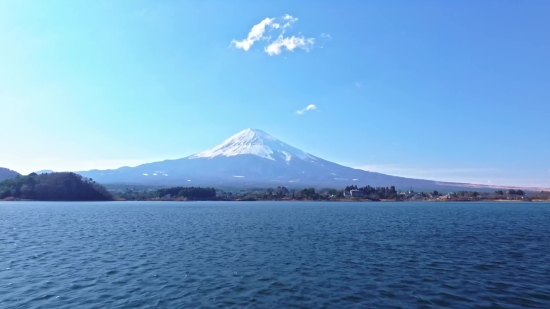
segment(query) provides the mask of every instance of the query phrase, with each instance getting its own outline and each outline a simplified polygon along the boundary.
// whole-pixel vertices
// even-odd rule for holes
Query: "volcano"
[[[455,184],[426,180],[398,177],[346,167],[320,158],[287,144],[263,131],[255,129],[246,129],[232,136],[217,146],[199,153],[180,159],[149,163],[133,167],[124,167],[112,170],[94,170],[78,173],[104,184],[135,184],[169,186],[212,186],[251,187],[279,186],[298,187],[332,187],[339,188],[349,185],[394,186],[398,188],[437,189],[444,187],[451,187]]]

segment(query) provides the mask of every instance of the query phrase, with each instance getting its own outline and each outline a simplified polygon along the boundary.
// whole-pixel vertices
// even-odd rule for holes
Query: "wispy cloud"
[[[283,21],[286,23],[283,26],[283,28],[287,28],[292,26],[291,25],[295,22],[298,21],[298,18],[296,18],[288,14],[287,14],[283,17]]]
[[[304,36],[298,37],[293,36],[291,37],[286,37],[286,38],[281,35],[279,35],[277,39],[269,44],[264,50],[271,56],[281,54],[282,50],[285,49],[292,52],[294,49],[299,48],[308,51],[310,50],[314,43],[314,38],[307,38],[307,40]]]
[[[332,39],[331,35],[327,33],[321,33],[320,35],[320,39],[321,45],[317,46],[322,49],[324,48],[324,43]]]
[[[355,82],[354,84],[357,88],[361,88],[362,86],[362,84],[358,82]]]
[[[285,50],[293,52],[296,48],[308,51],[312,48],[315,42],[315,38],[307,38],[302,35],[294,35],[287,37],[284,36],[288,28],[292,28],[292,25],[299,19],[288,14],[287,14],[279,18],[266,18],[259,23],[253,26],[246,39],[240,40],[232,40],[230,45],[234,45],[237,49],[248,51],[255,42],[262,40],[268,41],[268,45],[264,47],[264,51],[270,56],[279,55]],[[280,32],[275,40],[271,41],[271,36],[265,36],[266,31],[279,30]]]
[[[309,105],[305,108],[301,110],[296,111],[296,114],[301,115],[308,111],[309,111],[317,109],[316,105],[312,104]]]
[[[240,41],[234,40],[233,39],[231,43],[235,45],[236,48],[241,49],[248,51],[253,44],[257,41],[261,39],[265,33],[266,27],[271,27],[276,29],[280,27],[280,25],[274,22],[274,18],[266,18],[259,23],[253,26],[248,35],[247,38]]]

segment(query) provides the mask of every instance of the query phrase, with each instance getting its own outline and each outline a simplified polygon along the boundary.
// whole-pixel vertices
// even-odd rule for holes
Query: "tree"
[[[282,187],[279,186],[275,191],[275,195],[279,197],[281,197],[285,196],[289,194],[289,190],[285,187],[284,186]]]
[[[314,188],[306,188],[308,189],[303,189],[299,191],[299,195],[302,197],[309,198],[313,198],[313,197],[316,193]]]
[[[374,201],[378,201],[380,198],[380,197],[377,193],[373,193],[369,195],[369,199]]]
[[[517,189],[519,190],[509,189],[508,192],[508,194],[513,195],[524,195],[524,191]]]

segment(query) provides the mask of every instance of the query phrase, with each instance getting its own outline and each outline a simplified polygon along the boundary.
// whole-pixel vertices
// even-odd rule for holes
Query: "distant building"
[[[358,190],[350,190],[350,196],[353,197],[364,197],[364,193],[362,191]]]
[[[344,191],[344,198],[360,197],[364,197],[365,196],[363,192],[359,190],[351,190],[348,192],[349,191]]]

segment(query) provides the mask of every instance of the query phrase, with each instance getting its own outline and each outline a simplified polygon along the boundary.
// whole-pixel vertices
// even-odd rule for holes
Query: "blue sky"
[[[25,173],[40,169],[67,170],[111,168],[191,155],[216,145],[233,134],[249,127],[263,130],[300,149],[341,164],[401,176],[474,183],[550,187],[550,18],[550,1],[216,1],[74,1],[54,0],[46,1],[0,1],[0,127],[3,138],[0,154],[0,165]]]

